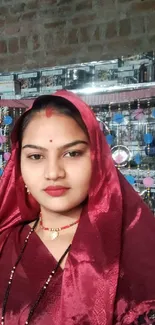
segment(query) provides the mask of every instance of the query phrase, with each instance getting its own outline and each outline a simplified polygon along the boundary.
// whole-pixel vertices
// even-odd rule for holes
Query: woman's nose
[[[63,165],[62,162],[61,162],[56,159],[49,159],[46,164],[45,167],[44,175],[46,179],[54,180],[54,181],[58,179],[59,178],[64,178],[65,176],[65,170]]]

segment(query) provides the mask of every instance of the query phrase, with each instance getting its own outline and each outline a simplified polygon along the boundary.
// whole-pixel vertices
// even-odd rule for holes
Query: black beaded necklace
[[[16,268],[18,265],[22,257],[26,247],[29,239],[31,235],[34,231],[38,223],[39,219],[37,219],[35,223],[29,232],[24,242],[24,244],[18,257],[11,271],[7,287],[4,295],[4,299],[2,307],[2,314],[1,321],[1,325],[3,325],[5,324],[5,320],[6,308],[9,296],[12,283]],[[46,290],[52,278],[55,274],[64,258],[69,251],[69,250],[71,246],[70,244],[69,246],[59,260],[54,270],[52,270],[46,281],[38,294],[38,296],[36,300],[32,305],[29,312],[28,317],[25,323],[25,325],[28,325],[30,322],[35,310],[36,309]]]

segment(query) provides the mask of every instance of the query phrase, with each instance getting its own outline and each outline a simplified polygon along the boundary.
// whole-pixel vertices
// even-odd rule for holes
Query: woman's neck
[[[55,212],[48,210],[43,207],[41,207],[41,213],[42,221],[44,226],[50,228],[57,228],[65,226],[74,222],[75,221],[77,221],[80,217],[82,209],[81,205],[80,207],[76,207],[76,208],[66,212],[58,213],[60,212]]]

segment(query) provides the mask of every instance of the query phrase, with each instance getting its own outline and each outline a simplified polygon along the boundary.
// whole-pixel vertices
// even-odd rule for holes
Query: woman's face
[[[40,205],[49,210],[58,213],[66,212],[79,206],[87,197],[91,176],[91,160],[90,155],[89,140],[87,136],[74,119],[64,115],[53,112],[52,117],[47,117],[44,111],[43,111],[36,114],[31,120],[25,130],[23,135],[21,155],[21,171],[23,179],[30,192]]]

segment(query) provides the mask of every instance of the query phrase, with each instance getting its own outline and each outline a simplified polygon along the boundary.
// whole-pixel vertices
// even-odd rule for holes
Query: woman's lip
[[[69,188],[64,188],[60,187],[62,188],[58,187],[60,188],[55,188],[51,189],[53,188],[48,188],[44,190],[47,194],[54,197],[58,197],[64,195],[62,194],[66,194],[65,193],[68,189]]]
[[[65,190],[69,188],[62,186],[48,186],[48,187],[43,190],[46,191],[51,191],[64,190],[65,188]]]

